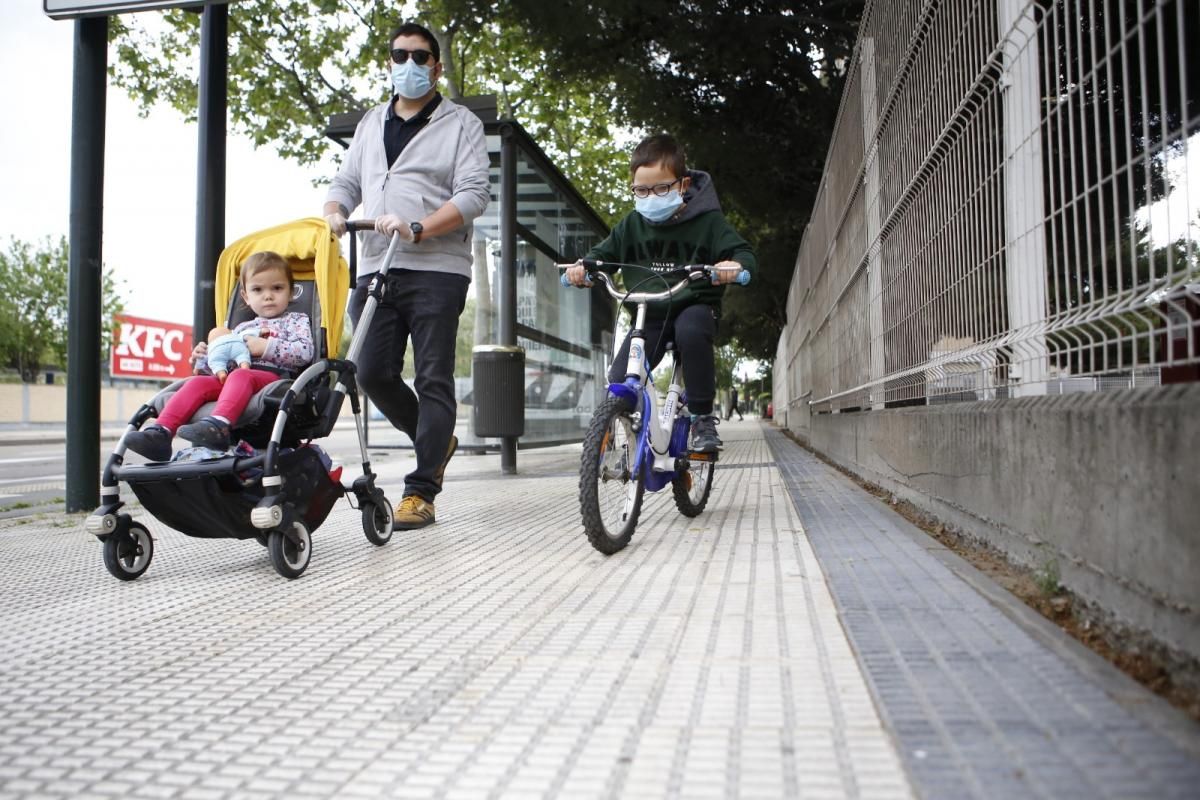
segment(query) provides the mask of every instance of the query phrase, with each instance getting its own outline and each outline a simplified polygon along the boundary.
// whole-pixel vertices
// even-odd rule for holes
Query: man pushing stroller
[[[366,112],[327,195],[323,213],[335,236],[346,232],[346,218],[361,204],[364,217],[374,218],[377,233],[363,239],[357,281],[348,310],[357,327],[367,299],[369,285],[381,266],[389,238],[397,234],[401,240],[387,278],[386,291],[371,322],[371,334],[359,360],[358,382],[391,424],[413,440],[417,465],[405,478],[404,497],[395,510],[394,525],[400,529],[420,528],[435,522],[434,498],[441,490],[444,471],[458,444],[455,436],[456,408],[453,376],[458,319],[464,308],[473,263],[471,222],[483,212],[490,200],[489,160],[482,123],[469,109],[446,100],[435,89],[442,70],[438,40],[424,27],[410,23],[399,26],[388,39],[385,58],[390,58],[391,100]],[[401,377],[408,338],[412,338],[415,386],[411,389]]]

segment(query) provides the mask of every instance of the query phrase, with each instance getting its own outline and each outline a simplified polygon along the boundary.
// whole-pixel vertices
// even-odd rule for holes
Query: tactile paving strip
[[[766,435],[828,582],[845,627],[919,794],[925,798],[1195,798],[1200,796],[1200,762],[1131,715],[1100,688],[1004,614],[898,527],[909,524],[846,478],[770,428]]]
[[[229,797],[908,797],[907,782],[834,611],[833,604],[777,469],[761,466],[718,472],[708,510],[695,520],[677,514],[669,490],[649,496],[633,545],[612,558],[593,551],[580,530],[575,477],[499,476],[499,469],[470,478],[455,461],[456,480],[437,501],[438,523],[375,549],[362,536],[357,513],[340,504],[314,536],[313,561],[304,577],[289,582],[276,575],[258,543],[191,539],[150,521],[157,549],[149,570],[139,581],[121,583],[104,572],[98,543],[72,518],[60,529],[41,522],[0,532],[0,796]],[[727,433],[726,461],[769,462],[762,434],[748,423],[743,441]],[[394,486],[405,465],[397,461],[383,485]]]

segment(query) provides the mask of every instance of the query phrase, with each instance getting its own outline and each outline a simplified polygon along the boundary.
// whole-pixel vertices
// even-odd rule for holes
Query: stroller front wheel
[[[382,503],[369,502],[362,504],[362,521],[364,533],[369,542],[377,546],[383,546],[389,542],[393,532],[394,523],[392,507],[385,499]]]
[[[299,522],[294,522],[292,531],[288,533],[276,530],[269,533],[268,551],[273,566],[280,575],[289,579],[296,579],[306,570],[311,556],[311,536],[306,526]]]
[[[120,580],[129,581],[135,580],[145,572],[151,562],[153,554],[153,540],[147,528],[139,523],[131,522],[124,526],[120,526],[103,542],[103,559],[105,566],[112,575]]]

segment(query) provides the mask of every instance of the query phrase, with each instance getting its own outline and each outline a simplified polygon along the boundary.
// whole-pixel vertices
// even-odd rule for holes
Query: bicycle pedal
[[[689,451],[687,460],[701,462],[716,462],[718,459],[718,454],[716,453]]]

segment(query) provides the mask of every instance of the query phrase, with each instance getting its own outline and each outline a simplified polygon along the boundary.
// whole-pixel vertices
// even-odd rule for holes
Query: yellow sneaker
[[[401,502],[396,506],[394,514],[394,529],[409,530],[422,528],[435,522],[434,504],[426,501],[417,495],[409,495],[402,498]]]

